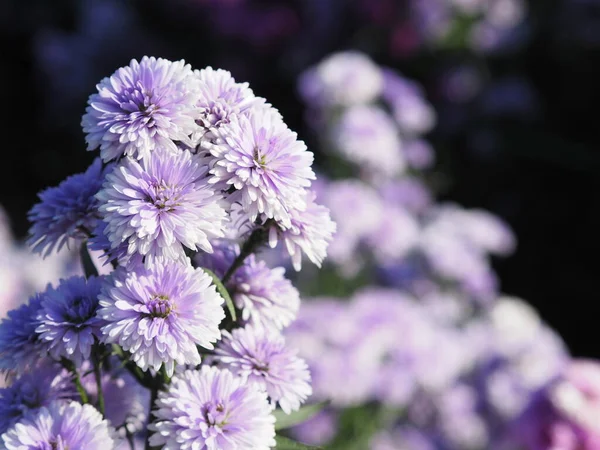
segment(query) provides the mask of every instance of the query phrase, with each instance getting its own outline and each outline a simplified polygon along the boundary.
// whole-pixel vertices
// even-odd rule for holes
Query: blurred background
[[[363,51],[379,64],[390,67],[421,84],[425,97],[436,110],[437,122],[426,137],[435,149],[437,163],[430,177],[439,198],[490,211],[507,221],[517,235],[518,247],[513,256],[492,261],[504,292],[527,299],[562,336],[573,354],[600,357],[596,325],[597,256],[599,249],[600,156],[597,107],[600,102],[600,2],[594,0],[495,1],[483,11],[481,0],[164,0],[5,0],[0,3],[0,50],[3,56],[1,79],[3,155],[0,165],[0,199],[15,236],[23,239],[28,229],[26,214],[36,200],[36,192],[86,168],[96,154],[87,153],[79,121],[96,83],[133,58],[149,55],[185,60],[197,69],[209,65],[230,70],[238,81],[248,81],[256,93],[280,109],[287,122],[315,152],[317,169],[322,159],[305,120],[306,109],[295,88],[299,74],[333,52],[350,49]]]

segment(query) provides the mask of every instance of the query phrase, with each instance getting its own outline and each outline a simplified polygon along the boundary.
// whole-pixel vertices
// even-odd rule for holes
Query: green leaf
[[[208,275],[212,278],[218,292],[224,298],[230,315],[232,320],[236,321],[237,319],[235,307],[228,291],[219,278],[215,273],[208,269],[202,268]]]
[[[276,450],[313,450],[322,449],[322,447],[315,447],[306,445],[282,436],[276,436]]]
[[[289,428],[304,422],[314,416],[326,406],[328,402],[323,402],[305,406],[296,411],[295,411],[290,414],[286,414],[281,410],[276,410],[273,414],[276,419],[275,429],[278,430]]]
[[[98,277],[98,271],[95,265],[92,260],[87,247],[87,242],[83,242],[80,248],[80,255],[81,261],[84,271],[85,277],[88,278],[92,276]]]

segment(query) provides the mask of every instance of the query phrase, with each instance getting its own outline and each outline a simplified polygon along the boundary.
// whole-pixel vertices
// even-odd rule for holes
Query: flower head
[[[232,117],[238,115],[246,113],[252,107],[264,104],[264,99],[255,96],[247,83],[237,83],[228,71],[220,69],[214,70],[211,66],[199,71],[194,71],[195,75],[200,81],[199,99],[197,104],[199,116],[197,120],[201,128],[201,135],[212,129],[218,129],[223,125],[229,123]]]
[[[77,276],[61,280],[57,288],[48,287],[44,295],[38,317],[40,323],[35,332],[40,334],[39,339],[48,348],[50,355],[56,359],[63,357],[72,361],[78,366],[82,365],[83,360],[89,358],[94,341],[100,337],[100,329],[103,322],[95,316],[99,307],[98,298],[101,289],[102,279],[94,277],[85,278]]]
[[[300,358],[296,356],[296,352],[286,348],[284,338],[279,334],[261,327],[246,326],[245,328],[237,328],[231,333],[224,331],[223,340],[216,349],[216,360],[235,374],[242,377],[259,388],[266,391],[273,403],[277,402],[286,413],[299,409],[300,405],[311,395],[310,376],[307,364]]]
[[[71,239],[82,240],[93,230],[98,220],[97,201],[94,197],[101,187],[106,171],[102,166],[102,161],[98,157],[89,168],[83,173],[70,176],[56,187],[48,188],[39,194],[40,202],[35,205],[28,214],[29,219],[33,224],[29,231],[28,245],[32,246],[34,252],[47,256],[57,247],[58,251]]]
[[[303,252],[316,266],[320,267],[322,262],[327,255],[327,248],[336,230],[336,223],[331,220],[328,208],[314,202],[314,194],[310,191],[306,195],[306,210],[291,210],[291,223],[289,227],[273,225],[270,229],[269,236],[269,244],[273,249],[281,240],[292,261],[294,269],[298,271],[301,269]]]
[[[145,257],[146,263],[151,263],[157,256],[171,260],[185,260],[184,246],[196,251],[198,247],[207,252],[213,251],[209,239],[222,236],[226,213],[213,190],[206,181],[206,168],[189,152],[185,151],[174,154],[160,148],[140,162],[128,157],[107,176],[103,189],[96,195],[100,202],[100,211],[108,225],[104,231],[114,250],[127,241],[127,256],[138,254]]]
[[[55,449],[59,450],[74,449],[99,450],[110,450],[114,449],[114,443],[108,423],[94,407],[88,404],[82,405],[76,402],[69,403],[59,401],[51,403],[48,407],[43,407],[20,421],[1,436],[5,450],[48,450]]]
[[[246,383],[243,378],[234,376],[230,371],[207,366],[203,366],[200,371],[187,371],[174,377],[168,390],[159,392],[155,413],[156,421],[148,427],[155,432],[150,439],[151,445],[164,445],[163,450],[195,449],[202,450],[235,450],[243,448],[258,450],[266,450],[275,446],[274,418],[265,393]]]
[[[15,370],[21,372],[35,363],[46,351],[38,333],[36,333],[36,329],[40,323],[38,316],[44,294],[37,294],[29,299],[28,303],[22,305],[18,308],[8,312],[7,316],[0,324],[0,371]]]
[[[297,139],[297,135],[286,126],[278,112],[271,108],[254,109],[248,116],[237,116],[228,124],[219,129],[214,143],[204,144],[212,157],[210,172],[212,176],[210,182],[227,189],[232,187],[236,190],[229,196],[230,202],[240,202],[252,223],[260,214],[263,219],[273,218],[289,225],[291,209],[304,209],[304,190],[315,176],[312,170],[313,154],[307,150],[305,144]]]
[[[144,370],[151,368],[158,370],[164,364],[169,375],[173,375],[175,364],[200,364],[200,358],[196,345],[211,349],[215,341],[220,338],[219,324],[224,317],[223,300],[211,283],[211,278],[200,269],[195,269],[188,265],[172,262],[148,267],[138,266],[133,271],[120,268],[113,275],[112,285],[107,285],[100,297],[101,308],[98,315],[109,323],[102,328],[105,343],[118,343],[125,350],[131,352],[133,361]]]
[[[82,119],[82,125],[89,151],[100,147],[101,156],[104,161],[117,159],[126,154],[139,159],[148,157],[156,148],[164,148],[177,153],[176,140],[191,146],[190,135],[198,128],[195,122],[199,83],[190,66],[183,61],[172,62],[161,58],[143,57],[141,61],[132,60],[129,66],[120,68],[111,76],[103,79],[97,86],[98,92],[90,96],[85,114]]]

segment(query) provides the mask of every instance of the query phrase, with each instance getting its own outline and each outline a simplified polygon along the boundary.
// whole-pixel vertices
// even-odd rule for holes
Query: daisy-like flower
[[[29,412],[48,405],[55,400],[68,398],[76,394],[71,378],[67,372],[51,360],[46,360],[42,363],[18,378],[8,387],[0,389],[0,436],[4,433],[13,425],[20,420]]]
[[[96,195],[101,204],[99,209],[108,225],[104,231],[110,242],[112,249],[117,249],[126,241],[128,258],[135,254],[142,255],[148,265],[156,256],[172,260],[185,260],[184,246],[194,250],[198,248],[208,252],[213,251],[209,239],[223,236],[223,230],[226,213],[220,203],[220,199],[207,182],[206,169],[192,153],[185,151],[175,154],[160,148],[140,162],[128,157],[108,175],[103,189]]]
[[[98,220],[97,201],[94,196],[100,189],[107,170],[102,168],[102,162],[98,157],[87,170],[83,173],[70,176],[56,187],[49,188],[43,191],[38,195],[41,201],[30,210],[28,217],[33,224],[29,231],[28,243],[34,252],[48,256],[57,247],[58,252],[70,239],[79,240],[84,240],[94,228]]]
[[[37,294],[29,299],[27,303],[14,310],[8,312],[7,316],[0,324],[0,371],[15,370],[20,373],[29,367],[35,364],[40,357],[47,352],[36,331],[40,323],[38,315],[41,309],[41,303],[43,298],[43,294]]]
[[[222,306],[224,300],[217,292],[211,278],[200,269],[195,269],[188,264],[170,262],[149,267],[139,266],[132,271],[122,268],[114,272],[112,284],[107,284],[100,297],[101,308],[97,314],[109,323],[102,328],[103,338],[106,343],[116,343],[122,346],[124,350],[131,352],[133,361],[144,370],[151,368],[158,371],[164,363],[168,375],[173,375],[175,364],[191,364],[196,365],[200,363],[200,355],[196,346],[212,349],[214,342],[220,338],[219,324],[225,316]]]
[[[112,450],[115,444],[108,423],[94,407],[88,404],[82,405],[76,402],[65,403],[67,402],[56,401],[51,403],[48,407],[43,407],[21,420],[1,436],[3,443],[3,448],[7,450],[46,450],[55,449],[59,450],[74,449],[99,450]]]
[[[277,245],[278,241],[282,241],[292,261],[293,266],[296,271],[301,270],[303,252],[319,268],[327,254],[327,248],[336,230],[336,223],[332,221],[328,208],[314,202],[314,193],[308,192],[306,196],[306,210],[291,210],[291,227],[272,225],[269,231],[269,245],[273,248]]]
[[[283,336],[276,332],[260,327],[247,326],[235,330],[231,333],[223,331],[223,340],[216,349],[216,360],[237,375],[242,377],[250,383],[267,392],[272,402],[277,402],[283,411],[288,414],[292,411],[299,409],[300,405],[313,393],[310,384],[311,377],[306,362],[297,356],[295,351],[286,348]]]
[[[117,159],[124,155],[129,155],[138,159],[145,158],[158,147],[178,152],[175,140],[191,146],[190,136],[197,128],[195,121],[199,83],[190,66],[183,61],[172,62],[161,58],[143,57],[141,61],[132,60],[129,66],[120,68],[111,76],[103,79],[97,86],[98,92],[90,96],[85,114],[82,119],[82,125],[89,151],[100,148],[101,156],[104,161]]]
[[[234,273],[226,284],[228,290],[235,304],[242,313],[242,319],[247,322],[258,323],[266,327],[274,327],[281,329],[289,325],[295,318],[300,305],[300,297],[298,291],[286,277],[284,267],[269,268],[265,262],[256,259],[255,255],[250,255],[244,261],[243,265]],[[199,254],[196,260],[196,264],[211,270],[221,279],[239,254],[239,246],[222,243],[213,254]]]
[[[77,276],[61,280],[56,290],[49,286],[44,294],[38,318],[40,323],[35,332],[40,334],[39,339],[48,349],[51,356],[57,360],[63,357],[73,361],[78,368],[84,359],[88,359],[95,339],[100,338],[101,334],[100,329],[103,323],[96,315],[99,308],[98,297],[100,293],[103,278],[92,277],[86,278]]]
[[[274,418],[266,394],[245,382],[243,378],[234,376],[230,371],[207,366],[203,366],[200,371],[190,370],[174,377],[168,390],[159,392],[155,413],[156,421],[147,428],[155,432],[150,439],[150,444],[156,446],[164,445],[162,450],[234,450],[243,449],[266,450],[275,446]]]
[[[197,122],[200,126],[200,139],[208,131],[219,128],[223,125],[229,123],[233,116],[243,114],[253,107],[264,104],[264,99],[255,96],[247,83],[237,83],[229,71],[208,67],[194,73],[200,81],[199,99],[197,104],[199,116]]]
[[[230,123],[221,127],[216,134],[215,142],[206,142],[204,145],[213,158],[210,171],[212,175],[210,182],[226,189],[233,187],[236,191],[229,196],[231,202],[240,202],[252,223],[260,214],[262,218],[274,218],[289,226],[291,209],[305,209],[304,192],[315,176],[311,168],[313,160],[313,154],[307,150],[305,144],[297,139],[297,135],[286,126],[278,112],[272,108],[260,108],[251,111],[249,115],[245,115],[233,117]]]

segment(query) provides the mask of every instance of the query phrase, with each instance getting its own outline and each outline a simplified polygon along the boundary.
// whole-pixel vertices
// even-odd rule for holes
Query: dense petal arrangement
[[[81,120],[89,150],[100,148],[101,157],[105,161],[117,159],[125,154],[139,159],[148,157],[156,148],[164,148],[173,152],[178,152],[175,140],[191,146],[190,135],[196,130],[197,102],[199,83],[190,66],[183,61],[172,62],[161,58],[145,57],[139,62],[133,59],[128,66],[119,69],[109,77],[103,79],[96,87],[98,92],[90,96],[86,113]]]
[[[265,393],[255,389],[227,370],[204,366],[198,371],[187,371],[174,377],[169,390],[159,392],[155,413],[156,421],[148,427],[155,432],[150,439],[151,445],[162,445],[164,450],[194,449],[205,450],[233,450],[245,448],[259,450],[266,450],[275,446],[274,418]]]
[[[189,265],[177,263],[166,263],[146,268],[140,265],[133,271],[119,269],[112,277],[112,282],[106,285],[100,297],[100,309],[97,315],[109,323],[102,328],[103,340],[108,343],[116,343],[122,346],[124,350],[129,351],[134,362],[144,370],[151,368],[157,371],[164,365],[168,374],[172,375],[176,364],[200,364],[200,356],[197,346],[212,349],[214,343],[220,336],[219,325],[224,317],[223,298],[217,293],[210,277],[200,269],[194,269]]]
[[[33,224],[29,231],[28,243],[36,253],[47,255],[57,248],[58,252],[70,239],[83,240],[95,227],[99,217],[97,209],[98,205],[95,195],[101,187],[107,168],[103,168],[101,161],[98,157],[84,173],[72,175],[55,187],[46,189],[39,194],[40,202],[33,207],[27,216]]]
[[[300,358],[296,356],[296,352],[287,348],[283,336],[275,332],[257,326],[247,326],[232,331],[223,333],[223,340],[216,349],[216,360],[235,374],[242,377],[259,388],[266,391],[273,403],[278,403],[283,411],[287,413],[298,409],[303,402],[311,395],[310,376],[307,364]]]
[[[260,216],[265,219],[270,218],[280,221],[289,226],[291,209],[303,210],[306,206],[304,200],[304,191],[315,177],[311,167],[313,160],[313,154],[307,150],[305,144],[297,139],[297,135],[286,126],[278,112],[271,108],[262,108],[253,111],[247,116],[237,116],[228,124],[220,128],[216,136],[215,143],[206,143],[205,147],[214,158],[211,162],[211,183],[236,190],[229,197],[231,202],[240,202],[252,223]]]
[[[115,444],[107,421],[103,419],[101,414],[91,405],[82,405],[76,402],[69,403],[57,401],[52,403],[47,407],[43,407],[23,419],[1,436],[5,450],[36,450],[61,449],[112,450]]]
[[[47,348],[51,356],[57,359],[66,358],[74,362],[76,366],[80,366],[84,359],[88,359],[93,345],[101,336],[100,329],[103,323],[96,315],[99,308],[98,298],[101,290],[102,278],[90,277],[87,280],[83,277],[74,277],[61,281],[56,289],[49,287],[44,294],[38,318],[40,324],[35,330],[39,335],[39,339]]]
[[[200,249],[210,252],[212,248],[209,239],[222,236],[226,213],[219,201],[218,197],[207,182],[206,176],[207,168],[189,152],[172,153],[159,148],[147,158],[140,162],[128,157],[108,175],[103,188],[97,195],[101,212],[107,225],[104,231],[114,250],[127,241],[127,255],[140,254],[148,264],[156,257],[163,257],[172,260],[185,260],[184,246],[193,250]]]
[[[327,249],[337,228],[335,223],[331,218],[327,207],[317,204],[314,200],[314,193],[308,192],[306,200],[306,208],[302,210],[291,210],[291,223],[289,227],[283,227],[271,226],[269,233],[269,244],[273,249],[281,241],[292,262],[295,271],[301,270],[303,253],[319,268],[327,254]]]

